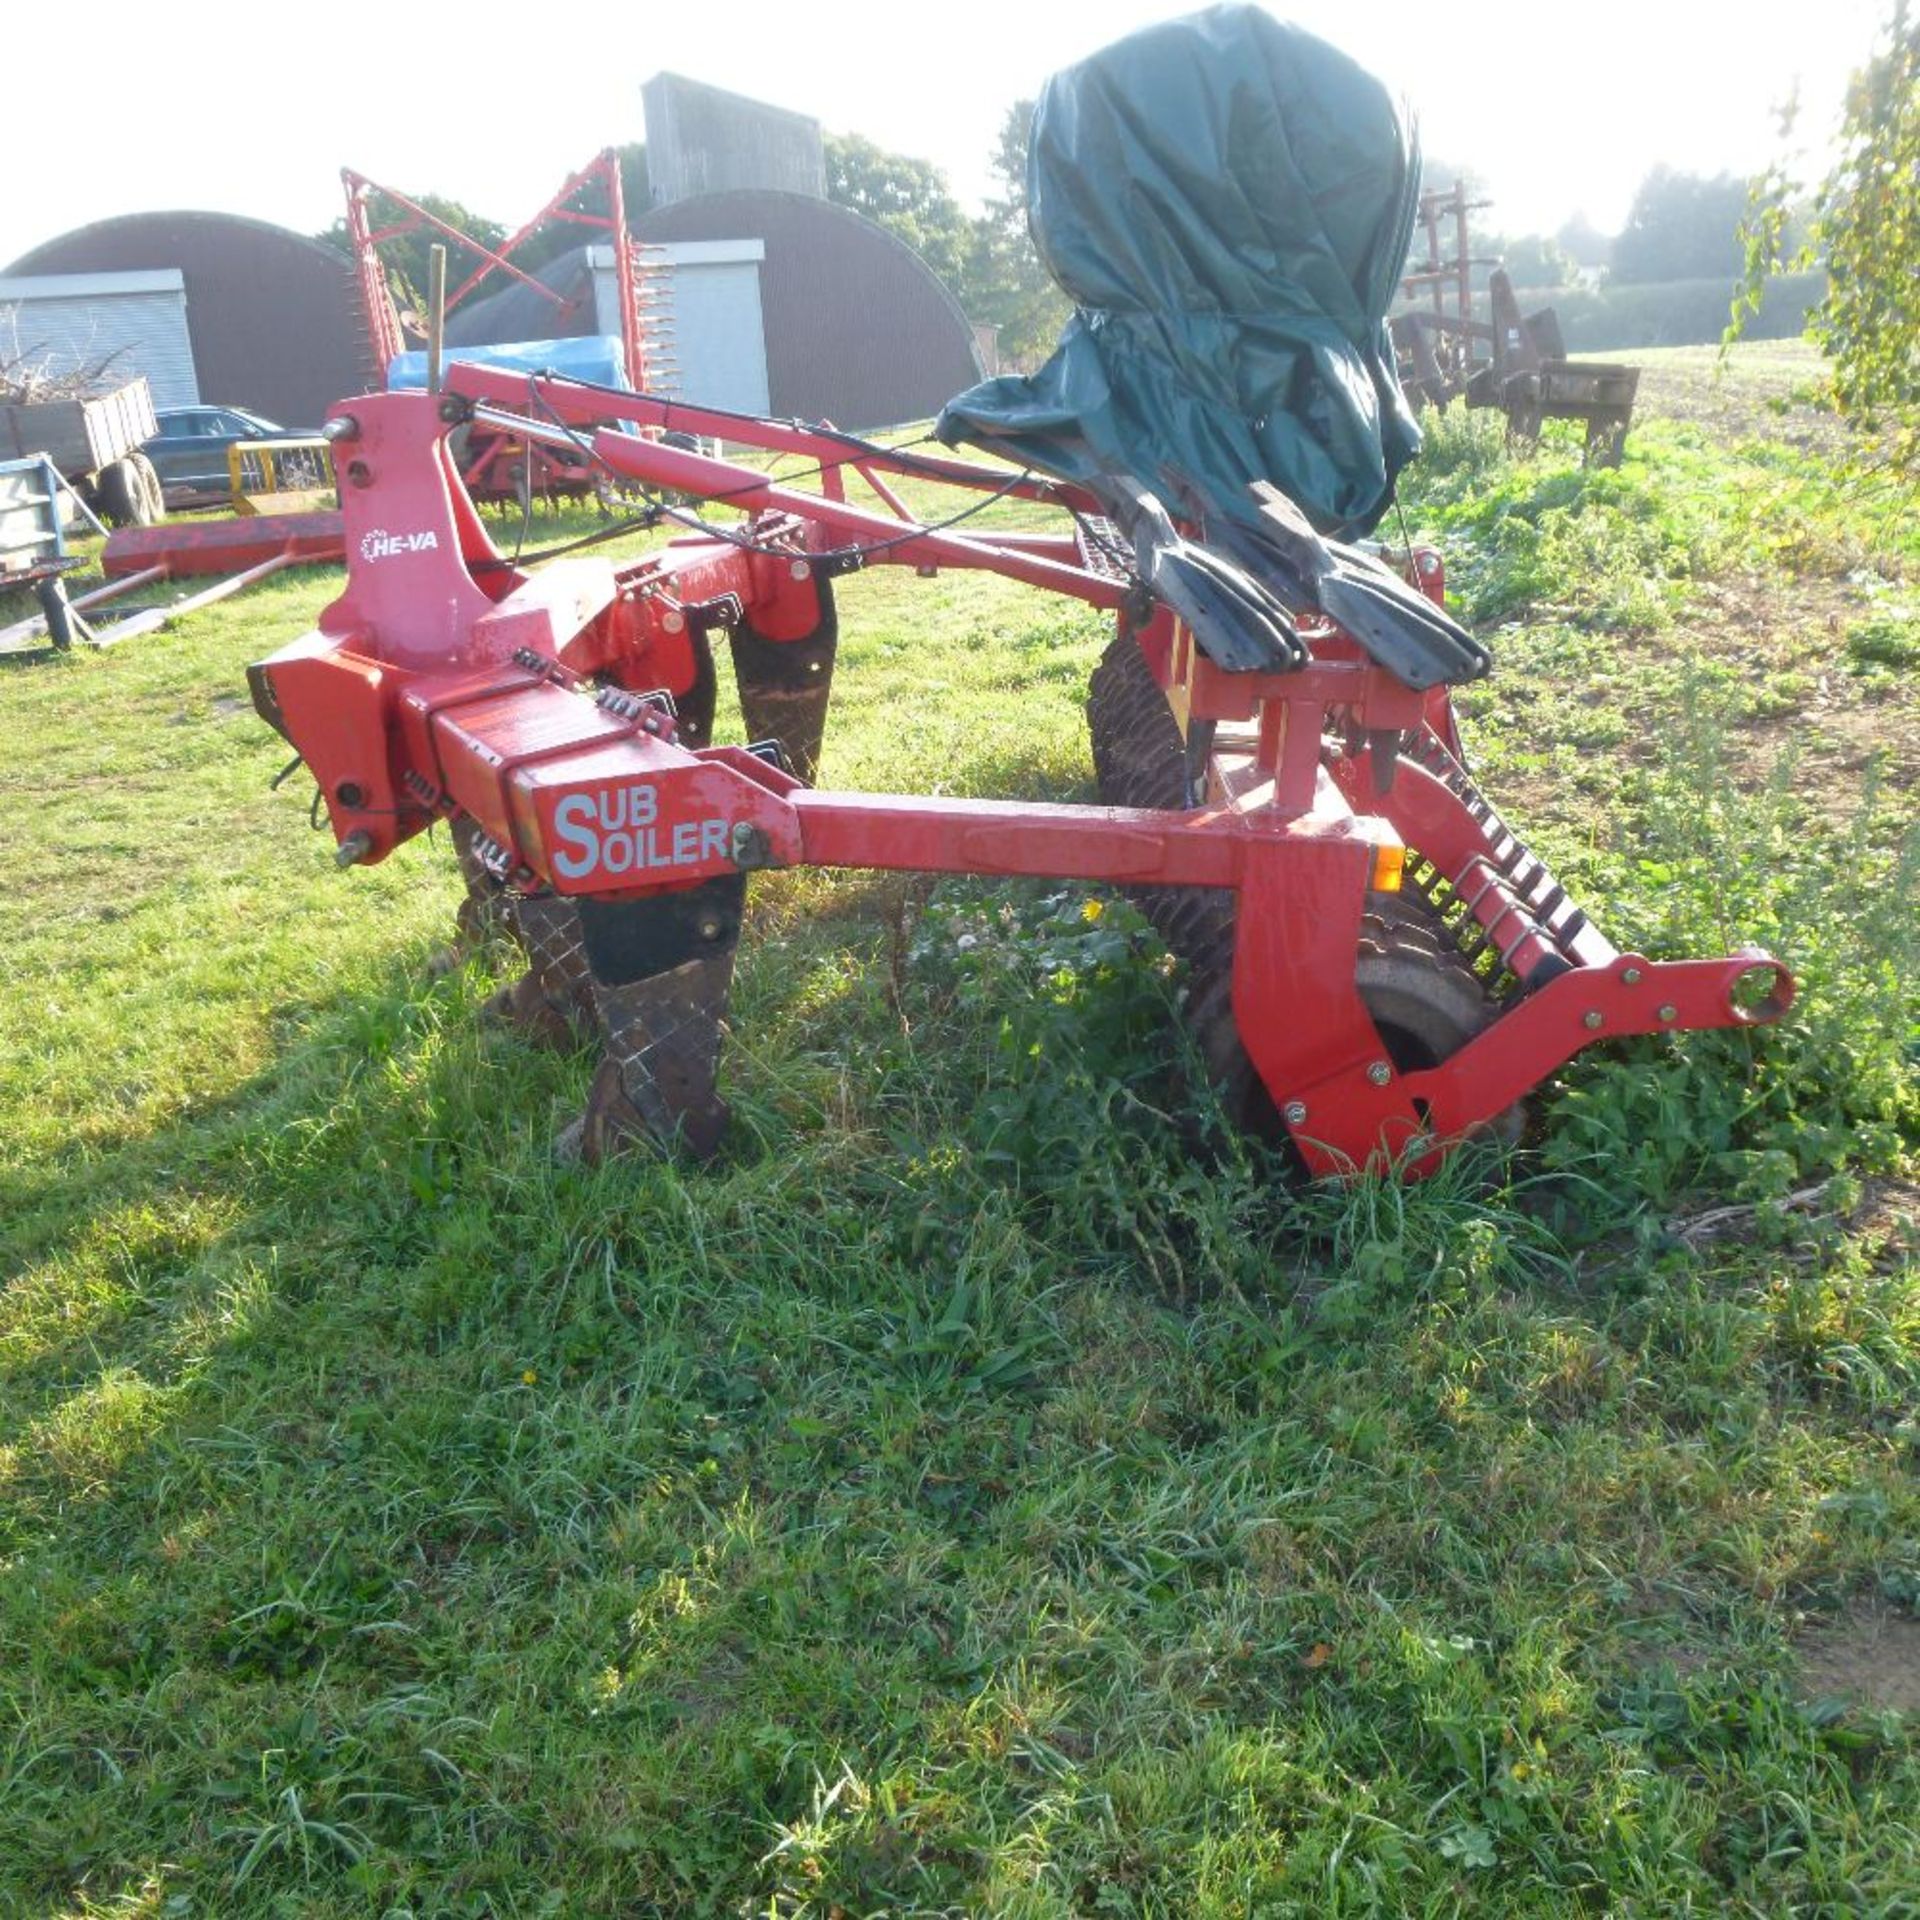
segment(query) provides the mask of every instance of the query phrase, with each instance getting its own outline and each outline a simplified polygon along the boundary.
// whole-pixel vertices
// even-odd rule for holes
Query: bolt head
[[[1658,1010],[1658,1018],[1664,1022],[1672,1022],[1677,1016],[1677,1008],[1671,1004],[1664,1004]]]
[[[363,829],[356,829],[337,845],[334,854],[334,860],[337,867],[345,869],[362,862],[373,850],[372,835]]]
[[[1643,976],[1640,968],[1636,967],[1628,967],[1623,970],[1621,977],[1623,983],[1629,986],[1637,985]]]
[[[771,845],[766,834],[751,822],[741,821],[734,824],[730,845],[733,864],[744,872],[764,868],[774,864]]]
[[[1308,1116],[1307,1106],[1301,1101],[1288,1101],[1283,1107],[1282,1116],[1286,1124],[1291,1127],[1297,1127],[1304,1124]]]
[[[702,938],[709,941],[717,940],[720,936],[722,929],[721,923],[716,919],[708,918],[699,923],[699,932]]]
[[[1597,1010],[1588,1010],[1583,1017],[1583,1026],[1589,1030],[1598,1030],[1603,1024],[1603,1015]]]
[[[1367,1066],[1367,1077],[1370,1083],[1377,1087],[1383,1087],[1389,1084],[1392,1078],[1391,1066],[1385,1061],[1377,1061]]]

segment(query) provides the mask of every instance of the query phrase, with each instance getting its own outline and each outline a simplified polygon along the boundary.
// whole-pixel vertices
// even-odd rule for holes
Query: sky
[[[7,126],[14,163],[0,189],[0,264],[72,227],[123,212],[183,208],[233,211],[316,232],[340,214],[342,164],[409,192],[441,192],[512,228],[599,148],[644,137],[639,84],[663,68],[817,116],[827,128],[936,161],[969,206],[991,189],[988,159],[1009,103],[1033,94],[1045,76],[1136,26],[1190,9],[1150,0],[978,0],[936,8],[876,0],[734,0],[667,7],[650,0],[391,5],[391,0],[332,0],[320,9],[93,0],[71,78],[8,91]],[[1893,0],[1611,0],[1575,8],[1549,0],[1292,0],[1273,9],[1344,47],[1412,98],[1428,152],[1474,169],[1496,203],[1486,218],[1498,232],[1550,231],[1577,210],[1610,232],[1624,219],[1639,181],[1661,161],[1684,171],[1752,173],[1779,150],[1778,108],[1797,93],[1804,136],[1831,126],[1848,72],[1865,60]],[[43,171],[25,167],[26,155],[56,156]]]

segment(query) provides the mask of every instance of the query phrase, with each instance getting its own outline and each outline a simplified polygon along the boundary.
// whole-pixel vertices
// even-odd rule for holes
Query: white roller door
[[[760,278],[766,243],[757,239],[731,239],[646,245],[645,258],[651,266],[664,269],[666,304],[661,316],[672,330],[666,344],[668,391],[687,402],[764,415],[770,404]],[[597,306],[602,331],[619,333],[610,248],[594,249]]]

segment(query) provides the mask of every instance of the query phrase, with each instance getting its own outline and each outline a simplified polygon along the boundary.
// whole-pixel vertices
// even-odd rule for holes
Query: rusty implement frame
[[[1638,369],[1626,365],[1567,358],[1557,316],[1551,308],[1523,316],[1511,279],[1498,259],[1474,255],[1470,216],[1491,203],[1472,199],[1463,180],[1421,194],[1415,226],[1425,249],[1400,281],[1404,306],[1390,321],[1402,386],[1416,406],[1442,406],[1464,396],[1470,407],[1499,409],[1516,441],[1534,441],[1546,419],[1578,419],[1586,428],[1585,457],[1590,465],[1619,465],[1637,393]],[[1485,317],[1476,312],[1474,269],[1488,267]]]

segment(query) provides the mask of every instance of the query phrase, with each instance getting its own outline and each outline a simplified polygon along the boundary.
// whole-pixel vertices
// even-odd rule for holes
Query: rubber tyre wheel
[[[165,508],[159,477],[150,460],[138,451],[110,464],[99,473],[94,490],[102,515],[115,527],[152,525],[164,518]]]
[[[1500,1012],[1437,918],[1416,896],[1369,895],[1354,982],[1396,1070],[1409,1073],[1440,1064],[1492,1024]],[[1167,944],[1188,966],[1187,1018],[1207,1075],[1229,1120],[1246,1131],[1274,1140],[1286,1135],[1273,1101],[1246,1054],[1231,1005],[1236,895],[1225,889],[1160,887],[1129,890]],[[1092,674],[1087,711],[1100,798],[1108,804],[1179,811],[1185,805],[1185,752],[1177,722],[1132,633],[1121,631]],[[1487,1131],[1505,1140],[1517,1138],[1525,1115],[1517,1105],[1488,1124]]]
[[[145,508],[145,498],[138,473],[130,457],[112,462],[99,471],[95,484],[95,493],[101,515],[115,528],[142,524],[141,516]]]
[[[136,523],[140,525],[156,525],[165,520],[167,513],[162,484],[152,461],[142,453],[136,453],[127,457],[127,464],[136,470],[143,498],[144,514]]]

